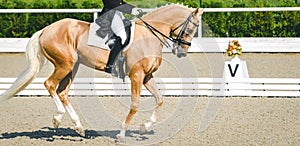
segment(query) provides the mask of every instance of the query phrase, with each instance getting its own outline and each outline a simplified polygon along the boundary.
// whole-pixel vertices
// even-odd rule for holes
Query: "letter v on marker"
[[[231,77],[235,77],[237,70],[239,66],[239,64],[236,64],[234,71],[233,73],[232,70],[232,69],[230,64],[228,64],[229,69],[231,76]]]

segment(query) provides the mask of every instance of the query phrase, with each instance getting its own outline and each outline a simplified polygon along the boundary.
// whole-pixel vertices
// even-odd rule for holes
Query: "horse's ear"
[[[202,8],[196,8],[196,10],[192,13],[195,15],[199,17],[203,14],[203,10],[205,9]]]

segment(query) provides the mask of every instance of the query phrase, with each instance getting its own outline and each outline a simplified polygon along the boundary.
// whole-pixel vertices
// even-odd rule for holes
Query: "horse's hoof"
[[[124,145],[125,141],[125,136],[121,136],[119,133],[116,137],[116,138],[115,142],[118,143],[123,143]]]
[[[140,127],[140,135],[142,135],[148,132],[147,128],[146,128],[145,124],[142,124]]]
[[[60,126],[61,122],[61,120],[60,120],[54,116],[52,121],[53,123],[54,128],[58,128]]]
[[[84,127],[75,127],[74,129],[79,135],[84,137],[85,136],[85,132],[83,128]]]

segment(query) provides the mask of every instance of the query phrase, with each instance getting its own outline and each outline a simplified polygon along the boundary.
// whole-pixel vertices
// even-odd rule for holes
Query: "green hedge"
[[[229,37],[300,37],[300,12],[296,12],[240,12],[208,13],[204,13],[203,18],[203,30],[204,36]],[[89,13],[44,13],[8,14],[0,13],[0,38],[18,37],[22,38],[25,37],[30,37],[33,33],[58,20],[65,18],[73,18],[91,22],[93,21],[93,14]],[[0,0],[0,9],[22,9],[27,8],[50,9],[61,9],[66,8],[70,9],[91,8],[102,8],[103,6],[101,0],[76,0]],[[204,1],[202,6],[205,8],[240,7],[268,7],[275,2],[279,6],[300,6],[293,0],[277,0],[272,3],[271,0],[253,0],[246,0],[242,2],[234,0],[215,0],[207,1],[201,0]],[[199,0],[166,0],[162,1],[152,0],[131,0],[130,3],[135,5],[138,7],[151,7],[160,6],[172,2],[180,2],[193,7],[199,7]]]
[[[205,36],[226,37],[300,37],[300,11],[291,11],[289,12],[234,12],[212,13],[206,13],[203,15],[204,27],[203,31]],[[208,3],[204,3],[204,7],[225,7],[224,3],[218,2],[212,2]],[[285,2],[278,5],[279,7],[292,6],[299,6],[291,1],[289,2]],[[247,4],[233,4],[233,7],[247,7]],[[260,3],[256,3],[256,7],[260,7],[269,6],[268,4]]]
[[[73,18],[91,22],[93,21],[93,14],[89,13],[15,13],[5,14],[1,13],[0,16],[0,38],[19,37],[21,38],[26,37],[30,37],[35,32],[56,21],[65,18]],[[66,8],[70,9],[85,8],[101,8],[102,4],[101,0],[85,1],[79,5],[71,0],[51,0],[53,1],[45,0],[31,0],[31,2],[27,2],[30,0],[2,0],[0,3],[0,9],[16,9],[31,8],[36,9],[34,8],[45,9],[61,9]]]

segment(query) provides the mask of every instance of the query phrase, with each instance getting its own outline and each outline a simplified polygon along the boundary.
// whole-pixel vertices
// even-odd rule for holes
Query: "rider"
[[[105,68],[105,72],[110,73],[112,72],[114,60],[123,48],[126,42],[127,36],[125,29],[125,27],[130,27],[131,24],[124,17],[122,12],[130,14],[136,15],[140,13],[140,10],[134,9],[134,6],[128,4],[122,0],[102,0],[104,7],[100,13],[97,15],[101,15],[95,21],[100,27],[100,29],[96,32],[99,37],[106,38],[106,37],[109,39],[113,37],[114,41],[113,45],[108,44],[111,50],[107,64]]]

